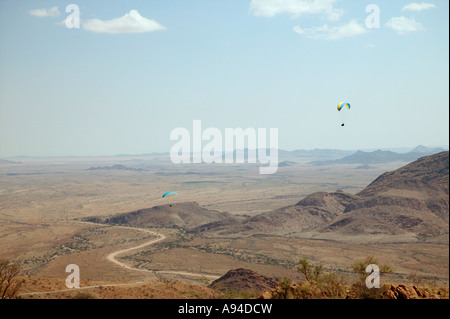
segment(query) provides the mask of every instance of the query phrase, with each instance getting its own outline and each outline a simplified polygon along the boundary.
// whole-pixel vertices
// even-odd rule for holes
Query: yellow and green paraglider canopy
[[[337,107],[338,112],[341,112],[340,115],[341,113],[342,122],[341,126],[345,126],[344,121],[345,123],[344,119],[345,115],[346,112],[343,112],[340,111],[346,107],[348,109],[350,109],[351,108],[350,103],[346,102],[340,102]]]
[[[347,102],[342,102],[338,104],[337,109],[339,111],[340,111],[345,107],[347,107],[349,109],[351,108],[350,104]]]

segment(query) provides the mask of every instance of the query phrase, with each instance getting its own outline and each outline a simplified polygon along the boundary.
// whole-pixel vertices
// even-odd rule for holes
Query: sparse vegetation
[[[323,270],[323,266],[321,265],[316,265],[314,266],[310,265],[309,261],[305,259],[300,259],[299,262],[299,267],[296,269],[303,274],[308,282],[314,282],[318,280],[320,275],[321,275]]]
[[[19,275],[20,271],[20,267],[16,264],[12,262],[7,259],[0,259],[0,299],[12,299],[16,298],[18,291],[22,284],[22,281],[18,280],[17,276]]]
[[[423,280],[417,273],[418,272],[412,272],[408,277],[409,280],[416,286],[420,286],[422,284]]]
[[[273,296],[273,299],[291,299],[293,298],[293,294],[290,288],[292,285],[292,279],[288,277],[284,277],[280,279],[278,284],[280,289],[276,290]]]
[[[372,299],[383,298],[385,292],[390,286],[386,285],[382,287],[369,289],[366,285],[365,281],[368,275],[365,271],[368,264],[379,264],[373,256],[369,256],[363,260],[352,265],[352,270],[358,274],[358,282],[349,287],[344,284],[345,277],[334,272],[326,272],[321,264],[313,265],[306,259],[300,259],[298,265],[297,270],[304,275],[306,281],[296,283],[292,284],[291,278],[282,278],[279,282],[277,287],[273,289],[270,298],[277,299],[320,299],[324,298],[331,299]],[[386,265],[379,266],[381,275],[393,272],[391,267]]]
[[[356,194],[381,173],[398,167],[385,165],[354,173],[354,168],[348,166],[338,170],[333,167],[323,170],[303,166],[299,163],[294,171],[274,176],[270,183],[261,179],[249,182],[249,171],[217,170],[220,174],[207,175],[200,166],[194,177],[200,181],[206,179],[222,182],[208,185],[208,192],[197,191],[204,183],[189,184],[193,176],[174,173],[159,175],[148,170],[136,176],[113,172],[103,175],[77,171],[76,175],[65,166],[57,167],[65,174],[56,174],[53,165],[42,166],[42,175],[49,178],[36,180],[28,174],[2,175],[9,186],[3,190],[2,212],[7,223],[0,225],[3,256],[13,256],[24,274],[33,276],[22,285],[23,291],[50,291],[64,289],[65,267],[75,255],[82,268],[82,278],[91,278],[102,285],[136,281],[147,275],[155,278],[181,280],[173,285],[169,282],[153,283],[145,289],[138,287],[106,287],[101,295],[97,290],[88,290],[100,298],[125,298],[131,296],[139,298],[163,298],[192,296],[192,298],[251,298],[258,297],[229,288],[227,293],[202,292],[207,283],[192,277],[157,271],[167,270],[220,276],[231,268],[244,267],[274,278],[281,278],[278,298],[374,298],[365,286],[364,259],[357,265],[346,265],[356,256],[363,256],[368,251],[387,260],[399,270],[382,278],[383,282],[406,283],[418,287],[417,293],[431,298],[448,296],[448,272],[448,234],[439,230],[428,234],[427,223],[415,224],[422,209],[433,211],[436,216],[448,216],[448,191],[443,198],[438,192],[430,201],[420,190],[429,188],[420,183],[413,183],[403,190],[402,175],[410,176],[415,170],[408,169],[385,176],[363,193],[366,198],[352,202]],[[162,204],[160,199],[149,200],[148,193],[155,193],[174,182],[181,184],[189,194],[187,200],[193,200],[210,209],[234,213],[247,223],[217,223],[192,233],[189,228],[164,228],[163,224],[150,223],[142,226],[168,235],[166,240],[120,256],[128,265],[150,270],[142,273],[120,269],[104,258],[107,253],[125,248],[152,239],[150,235],[127,229],[73,222],[73,218],[98,214],[100,219]],[[296,236],[300,230],[298,225],[310,226],[310,222],[325,221],[332,226],[335,215],[326,215],[322,207],[330,213],[343,211],[348,208],[344,217],[360,223],[350,229],[357,235],[341,243],[341,234],[347,236],[350,224],[331,229],[313,238]],[[363,237],[365,226],[372,214],[359,214],[358,209],[370,211],[374,206],[385,207],[393,203],[401,208],[391,214],[378,215],[380,224]],[[395,225],[407,230],[407,236],[401,233],[398,242],[385,237],[381,226]],[[401,296],[400,290],[407,288],[387,286],[380,288]],[[52,277],[60,281],[35,281],[34,276]],[[298,256],[324,261],[323,265],[305,260],[298,262]],[[196,283],[196,287],[181,287],[180,281]],[[391,190],[388,177],[395,177],[398,182]],[[73,291],[59,297],[71,298],[77,293]],[[335,190],[349,188],[352,195]],[[292,203],[289,209],[278,209],[287,205],[287,199]],[[167,171],[154,163],[155,171]],[[397,237],[395,227],[388,231]],[[44,295],[24,298],[50,298]],[[149,289],[155,285],[161,285],[161,289]],[[404,215],[410,209],[414,210],[412,215]],[[245,182],[245,193],[239,191]],[[213,225],[224,226],[214,231]],[[19,198],[27,198],[27,202],[21,202]],[[18,215],[17,204],[22,208]],[[448,171],[443,177],[448,181]],[[381,188],[384,196],[378,196]],[[306,178],[308,183],[299,183]],[[41,213],[36,213],[37,204]]]
[[[250,291],[239,291],[235,289],[231,289],[225,288],[218,297],[218,298],[223,299],[252,299],[256,298],[261,294],[256,292]]]
[[[344,276],[337,274],[333,272],[324,274],[319,282],[318,281],[318,286],[321,290],[323,294],[329,298],[335,299],[344,298],[346,295],[346,289],[343,283],[344,281]]]
[[[368,288],[366,284],[366,280],[369,275],[366,271],[367,266],[373,264],[378,265],[380,274],[380,276],[393,272],[392,268],[387,265],[380,265],[377,259],[373,256],[367,256],[364,260],[354,263],[352,266],[353,271],[357,273],[359,278],[358,282],[353,284],[351,289],[351,293],[355,295],[356,298],[361,299],[375,299],[382,298],[382,294],[387,290],[387,286],[383,285],[378,288]]]
[[[74,296],[73,295],[72,299],[97,299],[97,297],[90,293],[84,292],[79,292]]]
[[[305,285],[302,285],[300,291],[303,296],[307,295],[313,297],[342,298],[345,296],[345,288],[343,284],[344,276],[336,274],[335,272],[325,272],[323,265],[310,265],[309,261],[305,259],[299,259],[299,267],[296,269],[304,275],[308,283],[309,288],[311,289],[311,293],[307,294],[305,290]]]

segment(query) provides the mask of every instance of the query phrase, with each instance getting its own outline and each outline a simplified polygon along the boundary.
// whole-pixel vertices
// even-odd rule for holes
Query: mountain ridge
[[[198,202],[183,202],[181,203],[176,203],[160,205],[129,212],[117,214],[112,216],[104,217],[97,217],[95,216],[82,219],[89,222],[119,225],[125,225],[137,227],[157,227],[172,228],[187,229],[197,227],[203,224],[218,221],[224,221],[237,218],[228,213],[211,210],[201,207]]]
[[[332,193],[318,192],[309,195],[295,204],[251,217],[239,223],[203,225],[193,230],[195,232],[206,232],[221,235],[246,235],[267,234],[331,240],[360,240],[369,241],[398,240],[403,241],[436,240],[447,242],[449,226],[448,165],[449,152],[445,151],[437,154],[423,157],[396,170],[382,174],[359,193],[353,194],[337,191]]]
[[[191,202],[167,204],[102,218],[92,217],[87,221],[143,227],[167,227],[185,229],[188,233],[238,237],[260,235],[288,236],[339,241],[371,241],[375,242],[392,241],[422,241],[448,243],[449,223],[449,152],[445,151],[432,155],[422,157],[396,170],[382,174],[356,195],[339,190],[330,193],[321,191],[311,194],[291,205],[253,216],[242,216],[210,210],[202,207],[196,202]]]
[[[391,151],[382,150],[378,150],[370,152],[361,151],[359,150],[355,153],[344,157],[339,159],[331,160],[323,160],[313,161],[309,162],[309,164],[318,166],[322,165],[343,164],[381,164],[399,161],[407,162],[411,162],[416,160],[422,157],[439,153],[446,150],[440,147],[436,148],[429,148],[420,145],[415,148],[409,152],[405,153],[399,153]]]

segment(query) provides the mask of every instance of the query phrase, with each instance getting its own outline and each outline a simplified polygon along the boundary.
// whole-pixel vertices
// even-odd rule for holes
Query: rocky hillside
[[[449,221],[449,152],[445,151],[434,155],[423,157],[395,171],[384,173],[358,194],[350,194],[340,191],[331,193],[317,192],[310,195],[293,205],[250,217],[237,216],[200,207],[197,202],[177,203],[152,207],[105,218],[89,218],[88,221],[144,227],[171,227],[182,228],[190,232],[231,236],[260,235],[290,236],[341,241],[353,240],[362,241],[423,241],[448,243]]]
[[[378,194],[394,194],[399,190],[406,192],[410,191],[415,192],[419,191],[431,197],[441,197],[449,194],[449,152],[447,151],[430,156],[423,157],[413,162],[394,171],[385,173],[380,176],[369,185],[362,191],[358,195],[366,197]]]
[[[209,224],[205,224],[193,230],[200,232],[210,232],[223,235],[233,234],[238,235],[270,234],[277,235],[289,235],[308,238],[339,240],[378,241],[388,240],[448,242],[449,220],[449,152],[445,151],[434,155],[423,157],[397,170],[383,174],[358,194],[353,195],[338,191],[333,193],[319,192],[309,195],[295,205],[289,206],[248,218],[242,221],[233,220],[226,222],[216,222]]]
[[[283,287],[277,286],[262,293],[257,299],[364,299],[368,298],[373,299],[396,299],[400,300],[411,299],[448,299],[449,295],[448,287],[427,288],[401,284],[400,285],[392,284],[387,284],[380,288],[371,292],[369,296],[364,297],[360,296],[363,290],[356,285],[350,286],[341,286],[337,295],[330,296],[330,290],[324,290],[320,289],[316,286],[312,286],[306,282],[301,282],[297,284],[293,284],[288,287]]]
[[[236,220],[237,219],[206,224],[192,230],[192,232],[213,232],[221,235],[240,234],[266,234],[287,235],[312,230],[319,226],[332,221],[337,217],[344,213],[346,207],[354,197],[341,191],[333,193],[320,192],[314,193],[308,196],[294,205],[282,208],[269,212],[250,217],[242,221]]]
[[[249,293],[252,294],[261,293],[276,287],[278,282],[271,278],[257,273],[251,270],[240,268],[229,271],[223,276],[212,282],[209,287],[220,291],[227,292]]]
[[[139,227],[158,227],[191,229],[209,223],[220,221],[234,220],[235,218],[230,214],[207,209],[199,206],[198,202],[185,202],[181,203],[176,203],[157,206],[150,208],[120,214],[109,217],[92,217],[85,219],[86,221],[110,224],[115,224]]]
[[[356,195],[354,200],[346,206],[344,213],[331,223],[320,229],[321,233],[333,232],[345,235],[352,234],[383,235],[401,235],[419,240],[430,240],[434,237],[444,236],[448,239],[449,223],[449,151],[430,156],[424,157],[397,170],[383,174],[362,191]]]
[[[378,150],[371,152],[358,151],[355,153],[347,156],[340,159],[332,160],[323,160],[313,161],[309,164],[316,165],[323,165],[346,164],[378,164],[396,162],[398,161],[403,162],[409,162],[414,161],[424,156],[432,155],[441,152],[445,150],[442,148],[428,148],[423,146],[419,146],[407,153],[400,153],[389,151]]]

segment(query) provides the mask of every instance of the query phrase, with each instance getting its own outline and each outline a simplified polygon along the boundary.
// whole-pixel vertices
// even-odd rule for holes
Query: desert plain
[[[181,228],[155,226],[141,229],[87,222],[82,220],[94,216],[103,217],[126,213],[156,206],[195,202],[205,209],[249,217],[295,204],[313,192],[333,192],[341,190],[354,195],[362,190],[381,174],[405,166],[406,162],[396,162],[366,166],[351,164],[310,165],[308,161],[287,162],[273,175],[260,175],[256,164],[173,164],[165,156],[119,156],[115,157],[20,158],[13,160],[21,163],[5,163],[0,166],[0,259],[8,259],[19,264],[24,278],[44,278],[25,283],[18,294],[25,298],[38,298],[40,292],[65,290],[66,265],[77,264],[80,270],[81,287],[124,287],[113,298],[136,297],[136,290],[150,298],[177,298],[181,295],[167,293],[168,288],[154,289],[175,282],[181,285],[207,286],[215,278],[222,276],[232,269],[245,268],[275,279],[286,277],[303,280],[297,269],[298,260],[305,257],[313,264],[321,264],[327,270],[343,274],[350,284],[356,277],[350,266],[368,256],[375,256],[380,263],[392,266],[393,273],[381,278],[381,282],[410,284],[414,280],[436,285],[449,285],[449,255],[448,236],[432,241],[412,242],[407,240],[389,241],[367,240],[341,241],[337,238],[320,239],[278,234],[239,235],[235,233],[231,236],[189,232]],[[165,238],[138,249],[131,249],[158,238],[157,233]],[[126,252],[118,253],[114,258],[126,268],[113,261],[107,256],[131,248]],[[178,196],[161,197],[166,191],[176,191]]]

